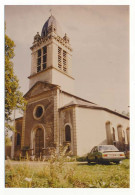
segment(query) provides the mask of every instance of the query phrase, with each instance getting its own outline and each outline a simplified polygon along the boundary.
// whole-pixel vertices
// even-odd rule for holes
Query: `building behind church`
[[[128,117],[96,104],[92,102],[81,98],[74,95],[74,79],[72,75],[72,49],[70,43],[70,39],[66,33],[63,38],[61,35],[61,29],[54,16],[51,15],[43,26],[41,34],[37,33],[34,37],[33,43],[31,47],[31,73],[29,77],[29,91],[24,96],[28,103],[23,117],[16,119],[16,132],[14,135],[14,143],[12,149],[12,157],[17,158],[21,152],[25,154],[27,150],[31,156],[35,156],[37,158],[41,156],[49,156],[49,149],[55,147],[58,151],[60,145],[64,146],[67,145],[72,155],[81,156],[89,152],[93,146],[101,144],[115,144],[122,152],[129,147],[129,119]]]

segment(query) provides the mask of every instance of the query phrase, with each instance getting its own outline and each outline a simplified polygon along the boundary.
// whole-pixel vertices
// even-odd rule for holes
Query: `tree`
[[[13,68],[13,64],[12,60],[15,54],[14,55],[14,50],[15,46],[14,42],[5,34],[5,117],[6,125],[5,123],[6,129],[12,129],[12,126],[8,124],[11,120],[11,117],[13,110],[18,109],[23,111],[25,109],[26,103],[25,98],[24,100],[22,92],[20,92],[19,82],[16,75],[15,76]]]

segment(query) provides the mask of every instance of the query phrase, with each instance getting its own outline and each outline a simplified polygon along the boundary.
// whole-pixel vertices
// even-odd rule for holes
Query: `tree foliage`
[[[14,50],[15,46],[14,42],[5,34],[5,115],[6,127],[9,128],[8,122],[11,121],[11,115],[14,109],[24,110],[25,108],[26,102],[23,96],[22,92],[20,92],[19,82],[16,75],[15,76],[13,68],[13,64],[12,60],[15,54],[14,55]]]

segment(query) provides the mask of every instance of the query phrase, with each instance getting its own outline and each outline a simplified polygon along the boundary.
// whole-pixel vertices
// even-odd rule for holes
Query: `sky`
[[[75,79],[75,94],[86,99],[98,104],[120,112],[124,111],[129,112],[129,36],[129,6],[120,5],[112,6],[101,6],[97,5],[77,6],[42,6],[15,6],[11,6],[5,6],[6,33],[15,43],[16,47],[15,48],[14,67],[15,73],[18,77],[22,92],[25,94],[29,88],[29,79],[27,78],[30,74],[31,62],[31,53],[30,48],[32,45],[34,36],[37,32],[41,33],[42,27],[50,15],[50,9],[52,9],[52,13],[61,26],[64,36],[65,32],[69,36],[71,45],[73,49],[72,64],[73,72],[73,76]]]

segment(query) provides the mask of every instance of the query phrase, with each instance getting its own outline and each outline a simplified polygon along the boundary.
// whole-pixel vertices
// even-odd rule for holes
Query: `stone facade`
[[[23,118],[21,117],[17,119],[16,118],[15,127],[17,132],[15,134],[15,139],[14,141],[15,143],[14,142],[15,146],[14,155],[18,158],[19,158],[21,147],[22,132],[22,124]]]
[[[70,148],[71,152],[72,155],[76,155],[77,154],[76,147],[76,136],[75,134],[76,130],[75,119],[74,114],[75,110],[73,106],[72,108],[62,109],[60,112],[60,142],[62,145],[68,143],[68,141],[66,141],[66,137],[65,132],[66,126],[69,126],[70,127],[71,135],[71,140],[69,144],[70,144]]]

